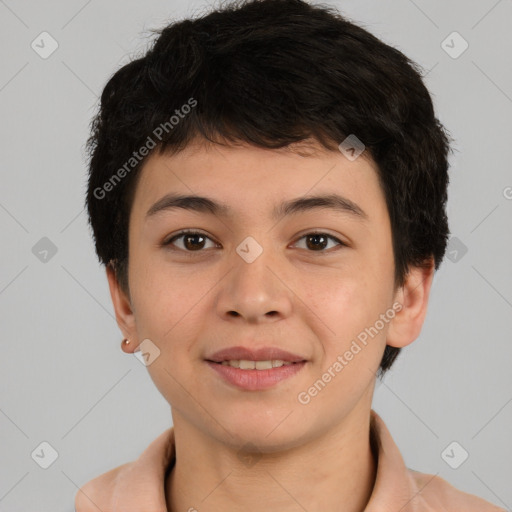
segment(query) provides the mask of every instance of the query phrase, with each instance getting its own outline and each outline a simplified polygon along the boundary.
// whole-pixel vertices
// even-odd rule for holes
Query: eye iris
[[[307,243],[308,248],[318,249],[322,249],[326,247],[327,243],[327,237],[321,234],[311,234],[306,237]],[[314,245],[319,243],[319,239],[323,239],[323,243],[321,243],[321,246],[318,245]],[[311,240],[314,240],[313,245],[309,244]]]
[[[189,243],[191,239],[202,238],[203,242],[201,246],[199,249],[203,248],[204,244],[204,240],[205,238],[203,235],[199,234],[187,234],[183,235],[183,236],[185,248],[193,250],[198,248],[197,245],[192,244],[191,248],[189,244]]]

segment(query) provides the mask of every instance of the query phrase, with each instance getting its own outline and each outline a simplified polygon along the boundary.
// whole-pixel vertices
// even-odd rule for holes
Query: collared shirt
[[[375,485],[364,512],[507,512],[476,496],[460,491],[438,476],[421,473],[407,468],[398,448],[384,422],[375,411],[371,409],[370,435],[373,448],[377,453],[377,468]],[[76,512],[167,512],[165,492],[165,480],[175,461],[174,427],[165,431],[148,446],[136,461],[122,465],[93,479],[82,487],[76,495],[75,504]]]

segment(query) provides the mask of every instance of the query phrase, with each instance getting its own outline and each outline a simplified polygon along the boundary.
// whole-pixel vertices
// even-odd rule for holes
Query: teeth
[[[272,366],[272,361],[256,361],[255,364],[255,369],[260,370],[265,370],[270,369],[274,366]]]
[[[245,360],[231,360],[229,361],[222,361],[221,364],[223,365],[241,369],[245,370],[248,369],[265,370],[283,366],[284,365],[290,365],[294,363],[278,360],[253,361]]]

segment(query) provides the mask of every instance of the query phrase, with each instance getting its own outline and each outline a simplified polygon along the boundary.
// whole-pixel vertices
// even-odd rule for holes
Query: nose
[[[271,249],[266,249],[253,261],[247,260],[235,253],[233,259],[233,266],[219,286],[216,306],[218,315],[227,320],[245,322],[253,324],[276,321],[288,317],[292,310],[292,303],[293,293],[287,284],[286,271],[284,265],[279,263],[278,258],[273,257]]]

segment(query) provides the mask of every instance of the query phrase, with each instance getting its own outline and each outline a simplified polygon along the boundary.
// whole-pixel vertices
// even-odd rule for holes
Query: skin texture
[[[165,485],[169,511],[261,510],[263,495],[266,509],[283,511],[318,510],[355,512],[364,509],[373,488],[376,466],[369,443],[369,418],[377,371],[386,344],[402,348],[418,338],[426,313],[434,269],[411,268],[405,286],[397,290],[393,288],[394,266],[390,221],[375,165],[365,152],[354,161],[313,144],[298,144],[278,150],[261,149],[245,144],[226,147],[196,141],[177,155],[151,155],[144,165],[130,214],[128,270],[130,297],[121,290],[111,269],[106,271],[117,320],[124,336],[132,341],[124,350],[131,353],[146,338],[159,348],[161,354],[147,368],[156,386],[171,406],[176,440],[176,465]],[[273,346],[298,354],[308,361],[299,373],[265,391],[243,391],[224,382],[203,360],[214,352],[237,344],[254,348]],[[369,218],[365,221],[345,213],[319,208],[275,220],[270,215],[275,204],[305,196],[338,193],[358,204]],[[366,328],[374,326],[380,315],[392,310],[396,301],[402,308],[306,405],[298,401],[298,394],[308,390]],[[179,209],[160,212],[146,220],[146,211],[168,192],[205,196],[230,206],[233,214],[225,217]],[[235,250],[248,235],[254,238],[264,251],[249,264]],[[160,245],[183,229],[194,229],[209,237],[186,244],[186,238],[175,239],[173,247]],[[303,237],[314,230],[339,239],[345,246],[329,238],[326,248]],[[251,464],[241,456],[254,455]]]

